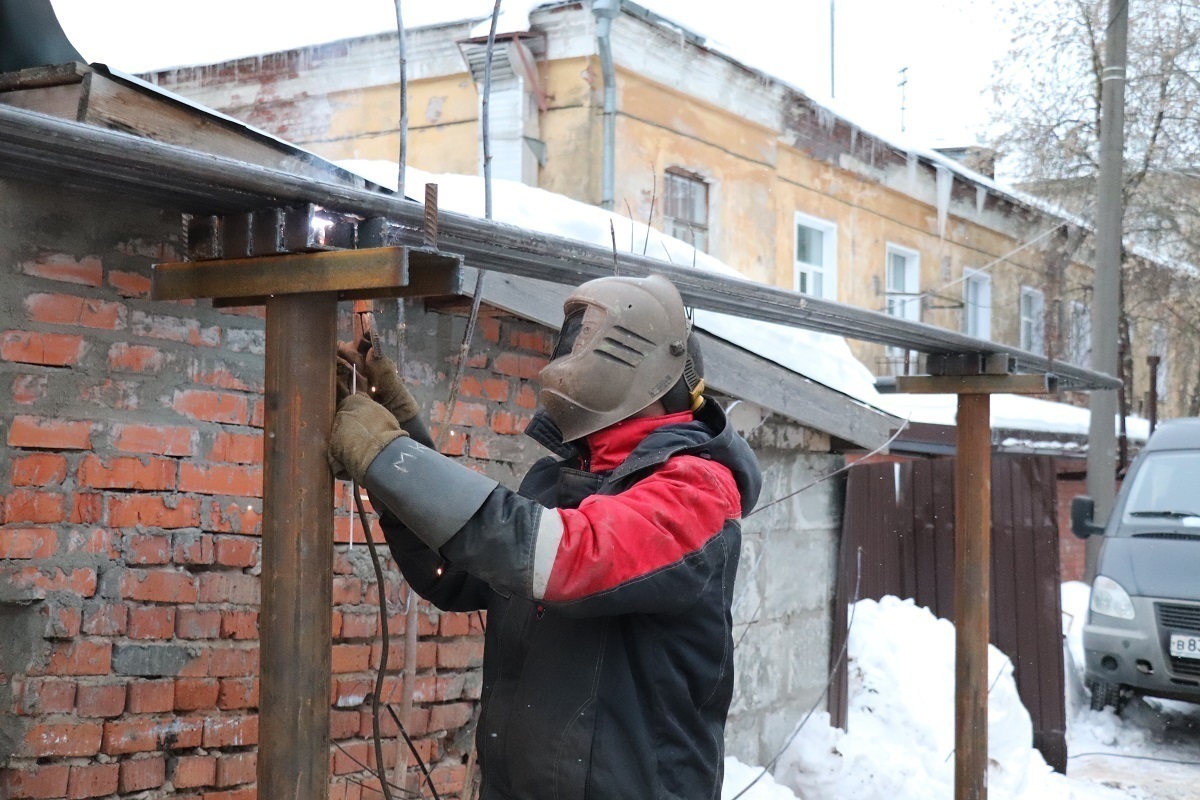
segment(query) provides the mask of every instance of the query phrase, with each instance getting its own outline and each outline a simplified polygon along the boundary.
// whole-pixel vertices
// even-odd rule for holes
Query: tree
[[[1190,397],[1200,397],[1200,351],[1197,347],[1200,300],[1196,275],[1182,265],[1167,269],[1133,256],[1140,252],[1152,253],[1158,261],[1200,264],[1200,2],[1191,0],[1130,0],[1125,122],[1124,233],[1127,248],[1122,277],[1121,339],[1124,351],[1123,372],[1133,378],[1135,341],[1154,325],[1167,325],[1174,334],[1171,348],[1176,362],[1190,368],[1188,400],[1175,406],[1185,412],[1196,406]],[[993,146],[1003,155],[1003,171],[1024,188],[1090,223],[1095,205],[1107,0],[1048,0],[1037,4],[1014,0],[1007,14],[1014,38],[1011,50],[997,65],[994,87],[998,107],[993,122]],[[1135,381],[1128,379],[1125,392],[1126,408],[1137,407]]]

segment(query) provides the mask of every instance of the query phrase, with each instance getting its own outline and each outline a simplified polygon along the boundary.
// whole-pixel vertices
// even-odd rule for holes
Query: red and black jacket
[[[586,456],[542,435],[541,441],[566,458],[545,458],[533,465],[517,494],[498,486],[462,528],[435,552],[386,512],[382,528],[406,578],[419,594],[444,610],[488,610],[481,713],[477,737],[483,780],[482,800],[697,800],[720,797],[724,727],[733,689],[732,597],[741,541],[739,521],[756,503],[762,480],[753,453],[711,400],[698,412],[629,420],[588,437]]]

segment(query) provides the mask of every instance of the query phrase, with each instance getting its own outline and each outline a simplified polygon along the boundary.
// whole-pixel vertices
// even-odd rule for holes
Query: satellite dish
[[[17,71],[26,68],[86,61],[69,41],[58,20],[50,0],[0,0],[0,73]]]

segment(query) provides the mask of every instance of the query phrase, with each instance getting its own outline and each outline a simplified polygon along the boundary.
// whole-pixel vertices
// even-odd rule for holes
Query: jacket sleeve
[[[469,611],[485,609],[492,591],[488,584],[449,562],[428,546],[384,507],[373,502],[378,509],[380,525],[392,553],[406,581],[422,597],[443,611]]]
[[[589,496],[577,509],[550,509],[498,486],[473,516],[440,549],[447,559],[495,587],[554,606],[564,613],[585,616],[633,613],[681,613],[696,603],[709,580],[720,575],[728,559],[739,556],[721,534],[728,520],[740,518],[740,499],[733,476],[726,467],[698,457],[680,455],[621,494]]]

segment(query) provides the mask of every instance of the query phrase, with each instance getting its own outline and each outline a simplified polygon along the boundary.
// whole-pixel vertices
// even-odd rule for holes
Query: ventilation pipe
[[[604,116],[602,170],[602,207],[607,210],[613,210],[615,197],[614,182],[616,103],[616,82],[611,43],[611,31],[613,22],[620,11],[620,0],[593,0],[592,10],[597,22],[597,42],[601,62],[604,87]]]

